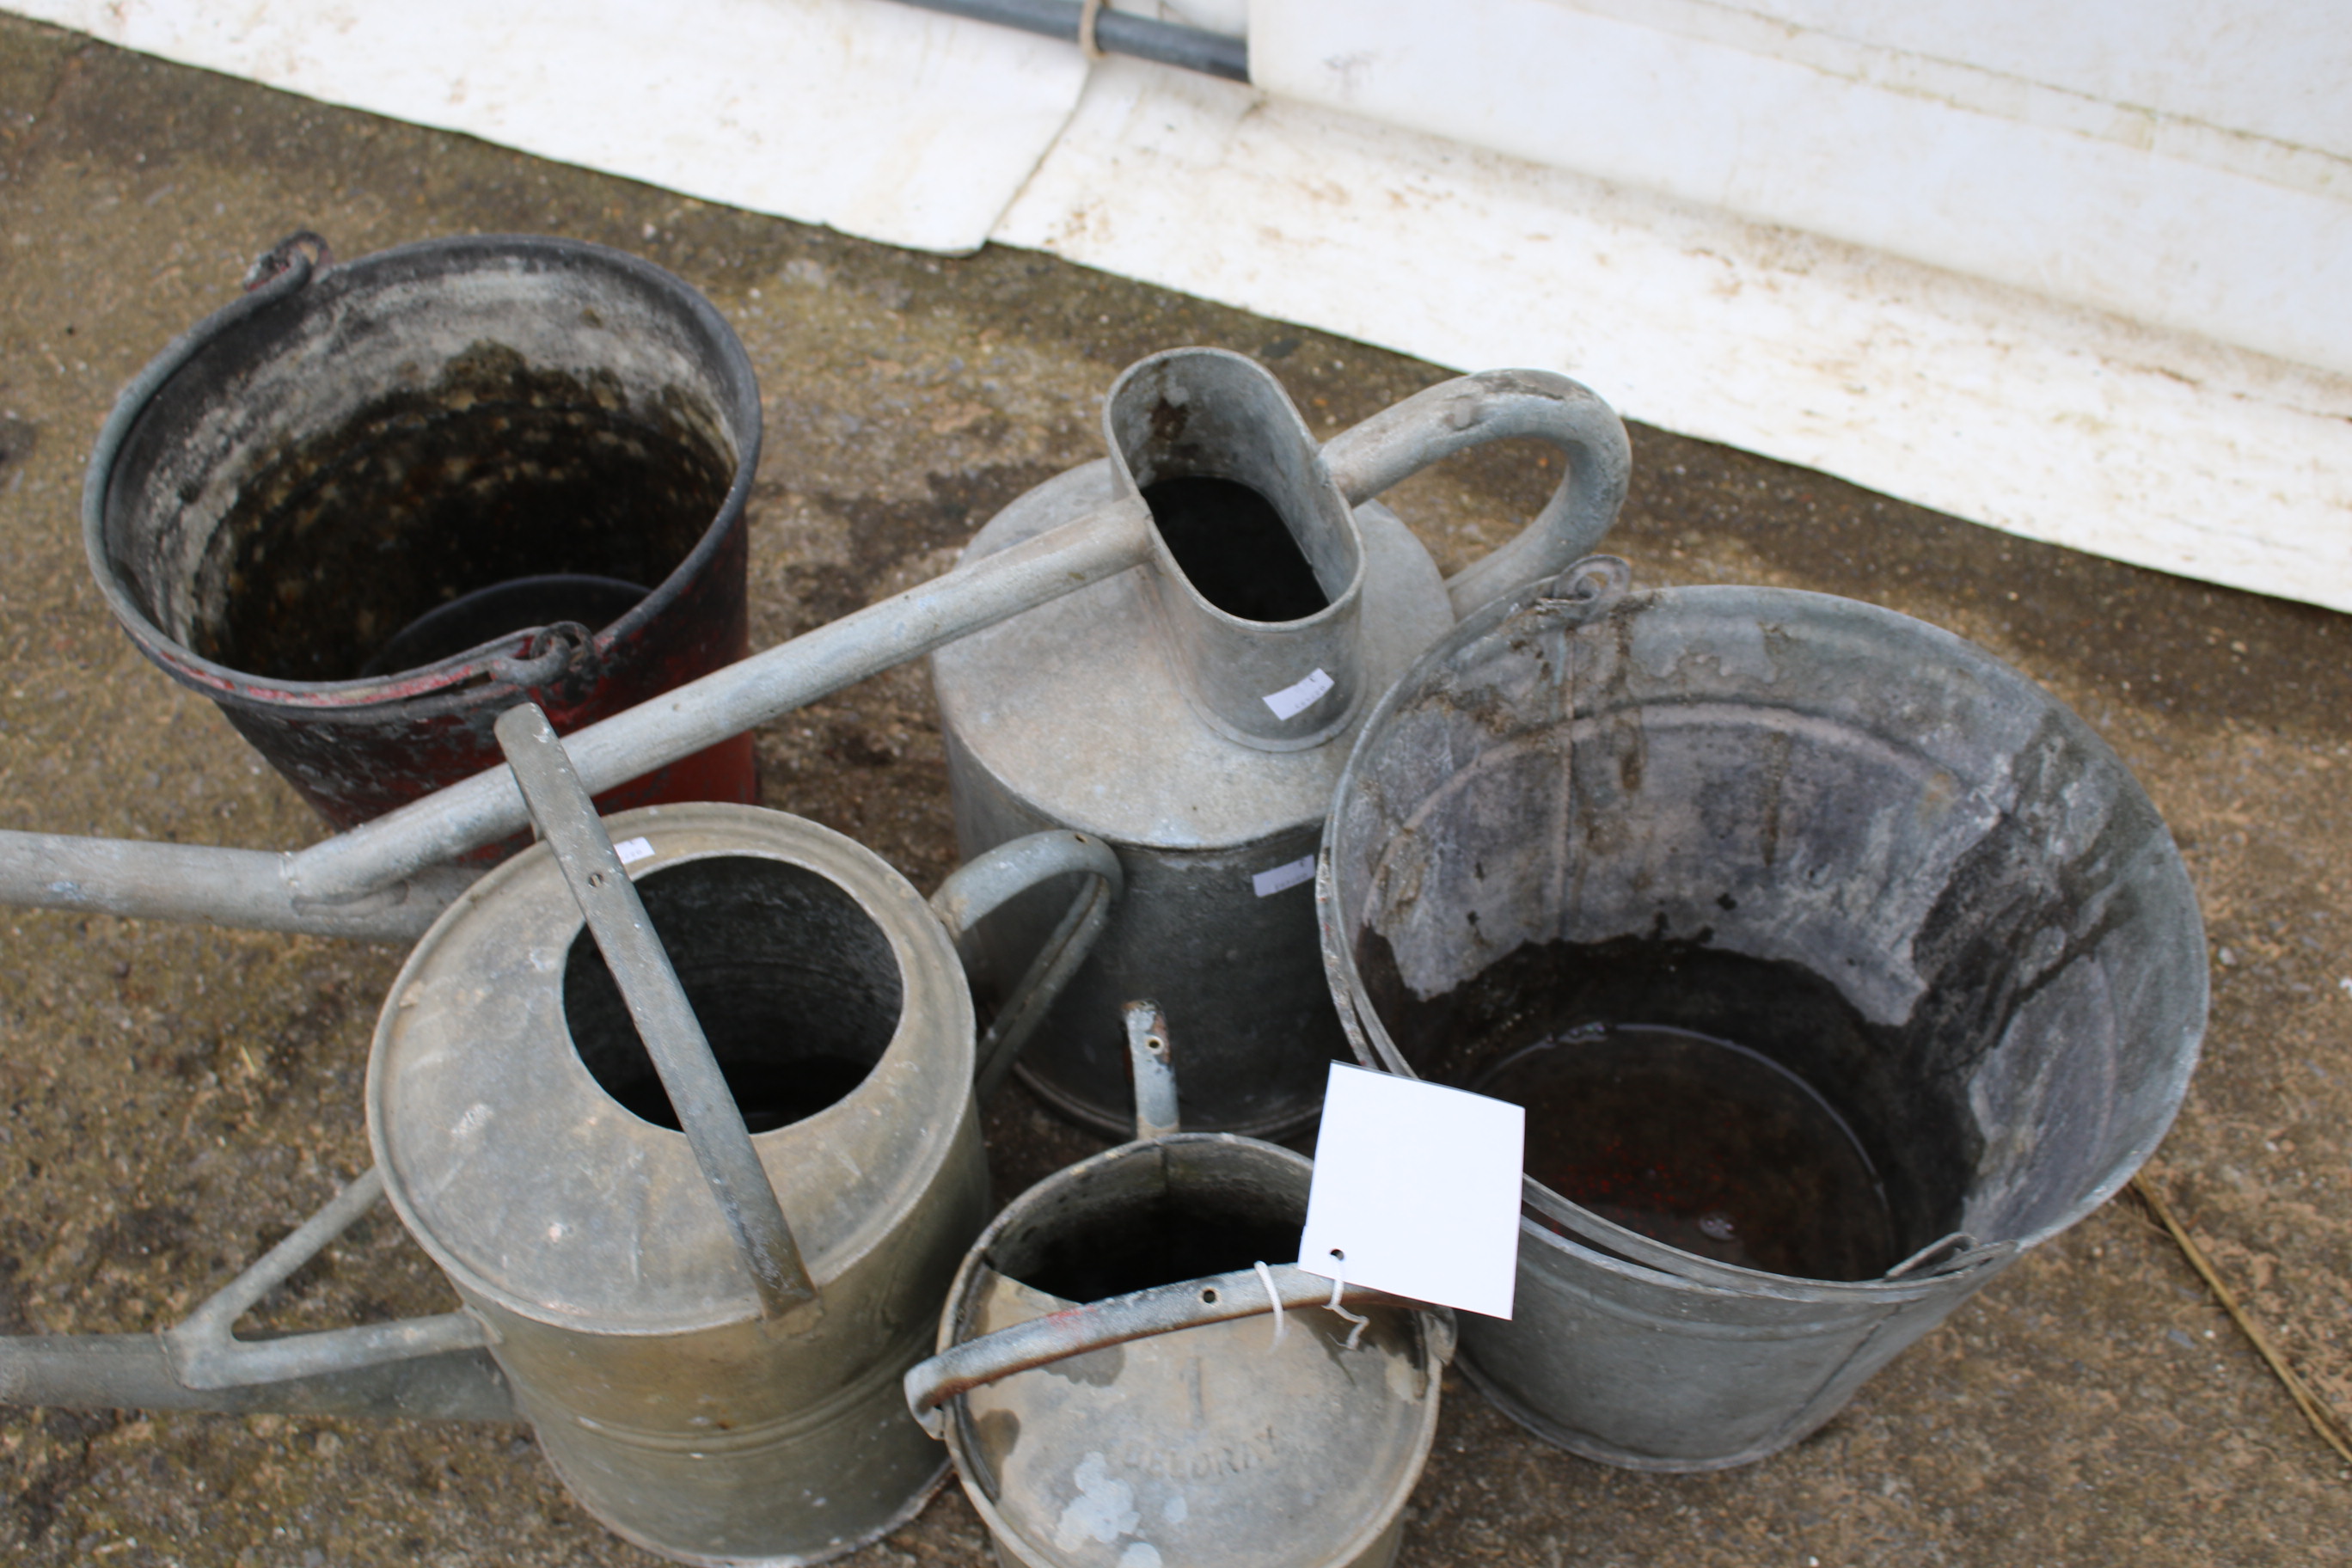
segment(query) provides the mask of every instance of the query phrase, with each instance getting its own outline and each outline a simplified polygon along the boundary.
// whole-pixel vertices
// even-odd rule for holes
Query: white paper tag
[[[1264,898],[1313,879],[1316,869],[1316,855],[1311,853],[1297,859],[1253,875],[1252,883],[1255,895]]]
[[[1320,668],[1317,668],[1295,684],[1261,698],[1277,719],[1286,721],[1307,709],[1335,686],[1334,679]]]
[[[1512,1316],[1518,1243],[1525,1113],[1517,1105],[1453,1089],[1336,1063],[1330,1068],[1298,1267],[1355,1284],[1502,1319]]]
[[[638,860],[653,856],[656,852],[648,840],[642,836],[616,843],[614,847],[615,855],[622,865],[625,867]]]

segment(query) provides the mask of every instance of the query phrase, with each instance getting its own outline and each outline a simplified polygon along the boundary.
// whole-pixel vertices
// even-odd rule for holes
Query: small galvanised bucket
[[[851,1550],[912,1515],[942,1471],[937,1450],[905,1413],[898,1379],[929,1349],[942,1293],[986,1213],[986,1174],[976,1124],[974,1015],[952,938],[1013,892],[1069,871],[1094,875],[1032,994],[1042,1004],[1081,957],[1118,887],[1115,858],[1076,835],[1039,836],[964,867],[929,904],[879,858],[847,838],[786,815],[716,803],[646,808],[609,819],[603,869],[576,873],[577,824],[595,827],[582,795],[573,829],[551,819],[528,778],[524,789],[548,837],[485,876],[423,938],[394,983],[378,1026],[366,1084],[369,1130],[383,1186],[401,1218],[454,1284],[552,1466],[586,1510],[631,1542],[680,1562],[802,1563]],[[615,877],[633,887],[693,1020],[707,1099],[680,1098],[667,1054],[649,1051],[631,975],[566,885],[572,877],[609,899]],[[753,1251],[761,1205],[775,1245]]]
[[[135,644],[176,679],[204,693],[330,823],[345,828],[500,762],[490,727],[501,710],[530,700],[566,732],[742,658],[747,651],[745,505],[760,451],[761,415],[753,373],[739,340],[706,300],[661,268],[603,247],[546,237],[481,236],[412,244],[335,266],[290,241],[264,258],[264,281],[167,348],[123,393],[96,447],[82,501],[86,547],[101,592]],[[661,801],[756,799],[751,737],[742,734],[605,793],[605,810]]]
[[[2184,1097],[2208,1001],[2202,928],[2185,868],[2158,813],[2120,760],[2074,715],[2014,670],[1955,636],[1871,605],[1787,590],[1717,586],[1630,592],[1624,563],[1597,557],[1465,621],[1408,674],[1369,721],[1334,800],[1318,883],[1326,963],[1364,1064],[1485,1091],[1528,1107],[1528,1172],[1515,1318],[1465,1323],[1464,1369],[1501,1407],[1544,1437],[1591,1458],[1639,1468],[1699,1470],[1759,1459],[1819,1427],[1874,1372],[2014,1260],[2105,1201],[2156,1147]]]
[[[1353,1289],[1336,1297],[1332,1281],[1265,1259],[1296,1258],[1313,1167],[1298,1153],[1246,1137],[1177,1131],[1166,1035],[1155,1008],[1129,1009],[1141,1083],[1139,1139],[1061,1171],[1015,1199],[975,1243],[949,1292],[935,1357],[907,1374],[908,1405],[948,1446],[969,1498],[988,1525],[1002,1560],[1028,1568],[1386,1568],[1400,1548],[1406,1504],[1433,1443],[1453,1316]]]

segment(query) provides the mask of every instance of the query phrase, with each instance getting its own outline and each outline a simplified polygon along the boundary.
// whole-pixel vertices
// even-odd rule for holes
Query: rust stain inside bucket
[[[281,679],[332,682],[415,667],[529,626],[576,619],[594,632],[627,610],[625,588],[656,586],[689,554],[725,501],[735,465],[715,435],[716,416],[672,394],[657,408],[630,400],[609,373],[581,375],[528,365],[516,351],[484,342],[450,363],[434,385],[389,395],[332,428],[292,443],[248,480],[205,550],[189,645],[203,657],[238,671]],[[521,579],[538,585],[532,593],[486,593]],[[448,613],[471,597],[474,616]],[[446,647],[451,628],[472,641]]]

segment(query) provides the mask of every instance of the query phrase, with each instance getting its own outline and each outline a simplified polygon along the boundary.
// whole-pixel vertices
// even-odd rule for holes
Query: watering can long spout
[[[0,903],[383,939],[417,937],[465,883],[442,863],[523,828],[530,814],[508,768],[492,768],[296,853],[290,854],[0,831]],[[588,792],[599,793],[901,663],[1151,560],[1155,545],[1148,507],[1127,496],[1045,535],[991,555],[571,733],[562,744]],[[1475,443],[1513,436],[1547,440],[1565,456],[1567,475],[1549,503],[1516,540],[1447,584],[1456,611],[1582,556],[1613,520],[1625,490],[1631,455],[1622,426],[1606,404],[1574,381],[1547,372],[1485,372],[1436,385],[1327,442],[1319,459],[1349,505],[1361,503],[1417,469]]]

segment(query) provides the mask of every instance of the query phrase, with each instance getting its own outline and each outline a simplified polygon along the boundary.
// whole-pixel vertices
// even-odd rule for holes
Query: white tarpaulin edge
[[[1110,60],[1099,67],[1069,127],[996,231],[998,238],[1461,368],[1523,363],[1582,379],[1630,416],[1838,475],[1880,491],[2024,535],[2189,576],[2352,611],[2352,379],[1559,171],[1197,77]]]
[[[1825,470],[1895,496],[2032,537],[2189,576],[2352,610],[2352,378],[1690,203],[1221,81],[1112,58],[1088,70],[1070,46],[877,0],[700,0],[657,9],[614,0],[487,6],[424,0],[395,8],[350,0],[259,0],[231,9],[188,0],[10,0],[9,8],[132,48],[724,202],[917,248],[965,251],[992,237],[1463,368],[1528,363],[1575,374],[1634,418]]]
[[[908,247],[955,252],[976,248],[1063,127],[1087,76],[1083,56],[1055,40],[877,0],[690,0],[666,5],[634,0],[404,0],[398,5],[346,0],[8,0],[7,8],[146,53],[664,186],[689,195],[827,226]]]

